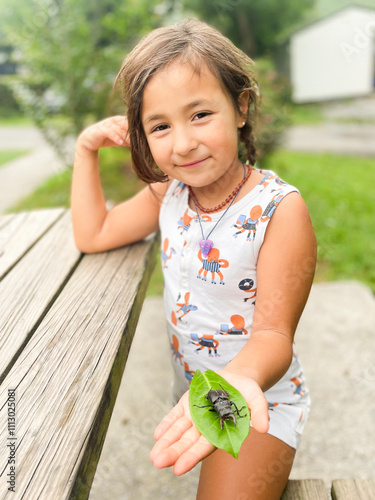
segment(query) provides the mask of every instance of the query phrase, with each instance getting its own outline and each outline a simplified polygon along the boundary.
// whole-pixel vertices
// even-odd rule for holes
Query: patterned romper
[[[259,170],[264,176],[261,182],[239,201],[233,204],[210,236],[214,244],[206,260],[200,253],[199,242],[202,236],[197,213],[188,207],[188,191],[183,183],[173,180],[163,201],[159,219],[162,242],[162,263],[164,278],[164,302],[175,376],[173,391],[174,403],[178,400],[187,389],[195,371],[210,369],[216,371],[224,368],[236,355],[249,339],[256,300],[257,279],[256,270],[258,256],[268,224],[277,207],[286,195],[298,190],[283,181],[272,172]],[[292,447],[297,448],[309,409],[310,399],[294,344],[294,357],[286,374],[271,388],[265,394],[269,404],[270,426],[269,433],[284,441]],[[224,212],[200,215],[205,238]]]

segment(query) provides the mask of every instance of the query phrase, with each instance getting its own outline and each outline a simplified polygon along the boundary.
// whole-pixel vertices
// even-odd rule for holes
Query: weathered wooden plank
[[[14,218],[16,214],[0,214],[0,229],[4,227],[7,224]]]
[[[331,492],[333,500],[370,500],[375,499],[375,479],[371,480],[357,479],[343,479],[341,480],[334,480],[332,483],[332,488]]]
[[[302,480],[289,480],[282,496],[280,500],[326,500],[329,498],[323,480],[317,479],[306,479]]]
[[[0,394],[0,402],[5,402],[8,388],[16,388],[17,410],[17,441],[16,492],[11,498],[37,498],[41,500],[86,499],[93,479],[118,390],[148,282],[160,242],[153,240],[103,254],[85,255],[72,276],[27,345],[4,382]],[[0,410],[0,435],[6,435],[5,417]],[[7,466],[4,456],[0,454],[0,474]],[[0,490],[0,499],[9,498]]]
[[[40,238],[64,213],[64,209],[55,209],[41,210],[1,216],[0,221],[0,281],[9,271],[22,257]]]
[[[82,256],[75,246],[72,231],[70,212],[66,212],[44,235],[3,279],[0,284],[0,384],[8,372],[18,353],[23,347],[49,307]],[[42,224],[42,219],[38,220],[46,229],[56,215],[46,213],[47,224]],[[25,223],[20,226],[29,234],[29,226]],[[31,227],[35,228],[35,219],[30,217]]]

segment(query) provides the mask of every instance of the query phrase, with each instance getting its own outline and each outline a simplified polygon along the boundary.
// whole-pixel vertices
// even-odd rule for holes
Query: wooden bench
[[[289,480],[281,500],[325,500],[329,499],[336,500],[371,500],[375,499],[375,480],[353,479],[342,479],[333,481],[330,489],[327,488],[323,480],[315,479],[308,479],[304,480]]]
[[[87,499],[101,451],[140,311],[148,281],[154,265],[159,243],[156,237],[122,249],[94,255],[81,255],[74,246],[69,210],[56,209],[0,216],[0,498],[52,500]],[[322,480],[289,480],[281,500],[366,500],[375,499],[375,482],[360,480],[334,480],[330,493]]]
[[[103,444],[147,286],[155,261],[159,245],[157,236],[131,246],[109,252],[92,255],[82,255],[76,248],[73,240],[70,212],[63,208],[0,216],[0,458],[0,499],[87,499]]]

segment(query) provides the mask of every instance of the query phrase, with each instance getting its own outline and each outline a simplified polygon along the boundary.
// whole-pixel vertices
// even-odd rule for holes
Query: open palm
[[[178,403],[164,418],[157,427],[154,434],[156,442],[149,456],[156,467],[161,468],[173,466],[173,470],[176,475],[181,475],[189,471],[198,463],[217,449],[201,434],[193,423],[189,408],[189,393],[187,390]],[[224,378],[238,390],[239,390],[246,400],[251,413],[252,426],[259,432],[267,432],[269,420],[268,415],[268,403],[261,389],[255,381],[244,376],[225,371],[218,373]]]

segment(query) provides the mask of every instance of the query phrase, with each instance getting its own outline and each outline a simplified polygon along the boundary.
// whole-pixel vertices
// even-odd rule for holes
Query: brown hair
[[[121,93],[127,108],[127,112],[133,167],[140,178],[144,181],[149,183],[166,181],[168,177],[157,168],[150,151],[144,131],[141,117],[143,92],[150,78],[160,70],[178,59],[183,63],[189,63],[196,73],[200,74],[200,68],[204,62],[215,77],[217,77],[223,88],[231,98],[235,109],[240,113],[246,123],[240,130],[239,139],[244,145],[247,158],[252,166],[256,160],[256,152],[253,135],[253,120],[258,109],[259,88],[252,71],[253,61],[229,40],[216,30],[205,23],[195,20],[184,20],[174,25],[157,29],[146,35],[126,58],[116,78],[115,85],[120,84]],[[246,116],[241,112],[239,105],[239,97],[245,91],[249,91],[249,104]]]

